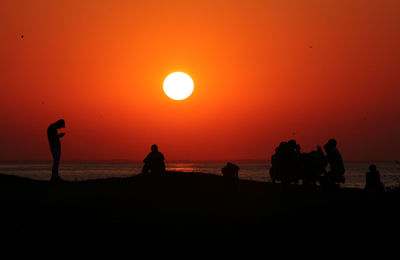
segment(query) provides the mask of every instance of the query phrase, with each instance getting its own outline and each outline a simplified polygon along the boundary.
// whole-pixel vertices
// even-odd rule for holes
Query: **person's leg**
[[[52,148],[53,162],[52,173],[51,180],[53,181],[57,181],[59,179],[58,172],[59,165],[61,152],[61,149],[56,147],[57,148]]]
[[[145,163],[142,169],[142,174],[147,175],[149,172],[149,168],[148,164]]]
[[[325,187],[330,187],[334,184],[332,176],[332,172],[328,171],[330,172],[326,172],[324,175],[320,176],[319,181],[321,186],[327,188]]]
[[[336,171],[331,171],[330,174],[331,176],[331,180],[333,184],[337,184],[341,183],[344,184],[345,180],[343,173]]]

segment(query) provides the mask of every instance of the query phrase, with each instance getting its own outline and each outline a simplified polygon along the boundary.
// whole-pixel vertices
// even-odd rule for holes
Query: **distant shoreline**
[[[236,160],[166,160],[166,163],[225,163],[229,162],[240,163],[270,163],[270,160],[252,159],[238,159]],[[63,163],[143,163],[143,160],[62,160]],[[52,160],[0,160],[0,163],[52,163]],[[396,160],[345,160],[344,163],[396,163]]]

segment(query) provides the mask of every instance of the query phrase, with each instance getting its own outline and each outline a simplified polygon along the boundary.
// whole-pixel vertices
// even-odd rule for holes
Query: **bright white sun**
[[[163,88],[166,95],[172,99],[177,100],[183,100],[190,96],[192,93],[194,88],[194,84],[193,81],[190,76],[185,73],[181,72],[176,72],[169,74],[165,79],[163,84]]]

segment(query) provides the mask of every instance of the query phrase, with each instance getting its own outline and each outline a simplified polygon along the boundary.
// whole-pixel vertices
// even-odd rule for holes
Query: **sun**
[[[177,100],[183,100],[189,97],[192,93],[194,89],[194,85],[193,81],[189,75],[183,72],[176,72],[169,74],[165,79],[163,83],[163,89],[166,95],[172,99]]]

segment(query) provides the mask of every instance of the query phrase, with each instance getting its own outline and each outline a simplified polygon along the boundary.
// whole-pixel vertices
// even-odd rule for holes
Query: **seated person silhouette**
[[[345,170],[343,160],[341,156],[341,155],[336,147],[337,143],[335,139],[330,139],[327,144],[326,143],[324,147],[326,154],[326,159],[327,163],[330,165],[330,171],[325,174],[320,180],[321,184],[325,185],[338,185],[338,183],[344,183],[345,181],[344,174]]]
[[[151,147],[151,151],[146,157],[143,161],[144,161],[144,165],[142,169],[142,174],[146,174],[159,175],[165,173],[164,155],[160,152],[158,150],[158,146],[154,144]]]
[[[224,178],[231,180],[236,184],[238,180],[238,172],[240,168],[236,165],[232,163],[228,162],[226,166],[221,169]]]
[[[61,128],[65,128],[65,122],[62,118],[56,122],[50,125],[47,129],[47,134],[51,152],[52,153],[53,161],[52,172],[51,181],[59,181],[61,180],[58,174],[58,171],[61,153],[61,147],[60,138],[64,136],[65,134],[66,133],[61,133],[59,134],[57,130]]]
[[[371,191],[375,191],[380,192],[384,190],[384,186],[380,179],[380,174],[375,165],[370,165],[369,168],[369,172],[366,173],[366,181],[365,190]]]
[[[321,178],[321,175],[326,173],[326,171],[325,167],[327,166],[326,161],[325,155],[322,150],[321,146],[317,146],[317,149],[312,151],[308,153],[300,153],[302,164],[301,174],[302,174],[303,185],[305,185],[316,186],[316,182]]]
[[[295,140],[291,140],[287,142],[281,142],[274,152],[276,153],[272,156],[271,161],[270,175],[273,182],[277,180],[284,184],[288,184],[292,182],[296,183],[300,180],[301,162],[301,158],[300,154],[296,150],[297,144]],[[299,145],[298,149],[301,147]]]
[[[301,146],[298,144],[296,144],[296,146],[295,150],[298,155],[302,154],[301,153]]]

